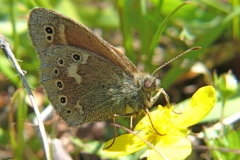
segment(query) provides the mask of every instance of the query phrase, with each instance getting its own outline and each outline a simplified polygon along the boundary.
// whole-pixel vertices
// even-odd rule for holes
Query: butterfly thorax
[[[125,110],[120,114],[123,115],[128,115],[133,116],[137,115],[146,109],[150,108],[153,104],[156,101],[153,101],[153,97],[154,97],[161,87],[159,86],[161,85],[160,80],[153,76],[145,73],[138,73],[133,76],[135,77],[130,76],[126,76],[126,78],[123,86],[121,89],[121,95],[124,95],[119,102],[119,106],[123,106],[121,105],[124,104]],[[119,89],[117,92],[119,93]]]

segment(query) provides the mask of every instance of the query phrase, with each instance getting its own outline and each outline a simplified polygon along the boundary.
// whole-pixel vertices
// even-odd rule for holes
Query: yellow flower
[[[133,153],[147,146],[145,142],[142,139],[151,143],[144,155],[148,157],[148,159],[179,159],[185,159],[191,152],[191,143],[186,137],[189,132],[188,127],[195,124],[204,118],[210,111],[216,102],[215,90],[212,86],[207,86],[201,88],[195,93],[191,99],[190,103],[181,114],[175,113],[172,106],[170,109],[166,107],[158,106],[158,110],[156,110],[150,113],[150,116],[154,126],[153,128],[148,116],[146,115],[135,127],[133,132],[138,135],[130,134],[126,134],[116,137],[114,144],[109,148],[104,151],[106,155],[113,156],[121,156]],[[109,146],[112,142],[112,140],[109,140],[104,147]],[[157,132],[153,129],[155,128]]]

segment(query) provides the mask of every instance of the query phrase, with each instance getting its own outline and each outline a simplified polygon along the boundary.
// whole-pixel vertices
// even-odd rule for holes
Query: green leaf
[[[205,129],[204,132],[207,138],[206,141],[205,139],[207,145],[211,148],[213,147],[213,150],[211,150],[211,153],[215,160],[216,159],[221,159],[225,160],[232,159],[240,159],[240,155],[236,153],[233,152],[236,151],[240,149],[240,130],[235,131],[235,130],[230,129],[230,126],[225,126],[224,129],[224,134],[220,136],[220,132],[211,128]],[[216,138],[208,138],[211,137],[213,134],[214,132]]]

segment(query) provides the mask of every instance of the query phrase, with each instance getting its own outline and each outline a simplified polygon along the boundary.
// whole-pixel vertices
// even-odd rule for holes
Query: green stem
[[[224,118],[224,114],[225,110],[226,106],[225,108],[226,104],[225,106],[226,102],[226,98],[221,98],[223,99],[222,102],[222,110],[220,119],[221,127],[220,131],[220,135],[223,135],[224,121],[223,123]]]

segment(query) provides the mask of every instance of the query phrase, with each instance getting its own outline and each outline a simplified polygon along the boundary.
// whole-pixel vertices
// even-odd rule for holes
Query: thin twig
[[[24,76],[24,74],[15,57],[11,50],[10,45],[7,41],[4,36],[0,34],[0,47],[6,55],[6,56],[13,64],[20,77],[27,92],[29,96],[29,98],[33,106],[33,108],[37,118],[38,124],[39,129],[42,140],[43,141],[44,149],[46,157],[47,160],[51,160],[52,159],[51,157],[50,150],[47,137],[43,123],[41,119],[41,116],[37,106],[34,99],[33,95],[26,79]]]

